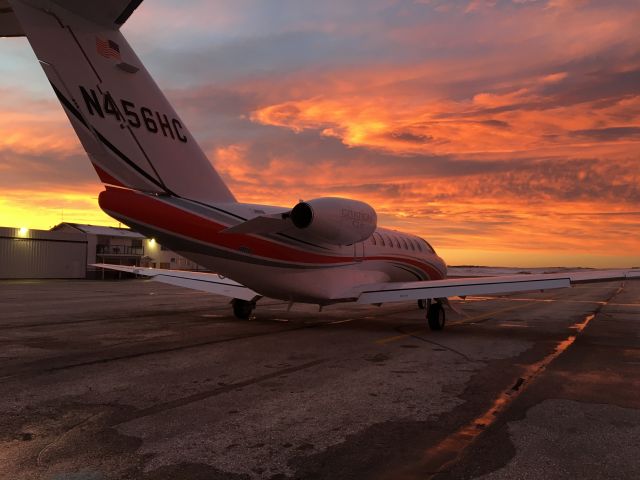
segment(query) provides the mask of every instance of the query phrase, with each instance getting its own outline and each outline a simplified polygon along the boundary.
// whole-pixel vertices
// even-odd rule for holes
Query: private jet
[[[0,37],[26,37],[104,187],[98,198],[99,206],[113,218],[216,273],[192,272],[144,267],[101,264],[96,266],[148,276],[157,281],[230,297],[235,317],[249,319],[261,297],[326,306],[341,302],[376,304],[414,300],[425,309],[429,328],[440,331],[444,326],[447,298],[563,288],[582,282],[617,280],[640,276],[640,270],[587,271],[475,278],[447,278],[447,265],[430,244],[420,237],[378,226],[375,208],[359,200],[331,197],[314,198],[286,207],[240,203],[231,192],[124,37],[120,29],[143,0],[104,0],[98,3],[79,0],[0,0]]]

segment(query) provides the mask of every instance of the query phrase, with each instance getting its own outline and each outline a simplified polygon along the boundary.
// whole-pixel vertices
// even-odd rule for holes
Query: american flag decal
[[[98,54],[106,58],[121,59],[119,46],[114,42],[110,40],[106,40],[96,37],[96,46]]]

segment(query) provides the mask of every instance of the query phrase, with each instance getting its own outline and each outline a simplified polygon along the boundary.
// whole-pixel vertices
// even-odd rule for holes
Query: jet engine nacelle
[[[290,218],[293,224],[307,236],[334,245],[347,245],[362,241],[370,237],[376,229],[377,223],[377,214],[371,206],[363,202],[354,200],[334,197],[324,197],[305,202],[299,202],[290,213]]]

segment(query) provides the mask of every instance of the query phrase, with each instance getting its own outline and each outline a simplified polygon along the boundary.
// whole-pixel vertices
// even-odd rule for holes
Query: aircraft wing
[[[479,295],[509,293],[570,287],[575,284],[597,282],[623,280],[634,278],[640,279],[640,268],[631,270],[603,270],[567,272],[548,274],[523,274],[508,276],[479,277],[410,282],[392,282],[366,285],[362,286],[354,292],[358,303],[367,304],[374,304],[398,301],[441,298],[457,296]]]
[[[260,295],[248,288],[230,279],[214,273],[184,271],[178,270],[152,268],[107,264],[92,264],[92,266],[112,270],[121,271],[151,277],[152,280],[181,287],[193,289],[249,301],[253,300]]]

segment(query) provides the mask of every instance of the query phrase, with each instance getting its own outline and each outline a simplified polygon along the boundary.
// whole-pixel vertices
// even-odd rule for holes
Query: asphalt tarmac
[[[450,314],[444,332],[429,332],[422,312],[412,302],[380,306],[334,305],[319,313],[314,306],[296,305],[288,313],[286,303],[263,299],[251,321],[234,320],[227,299],[142,280],[121,281],[0,281],[0,479],[102,480],[107,479],[418,479],[571,479],[640,479],[640,281],[603,283],[553,291],[495,297],[476,297],[457,302],[467,315]]]

